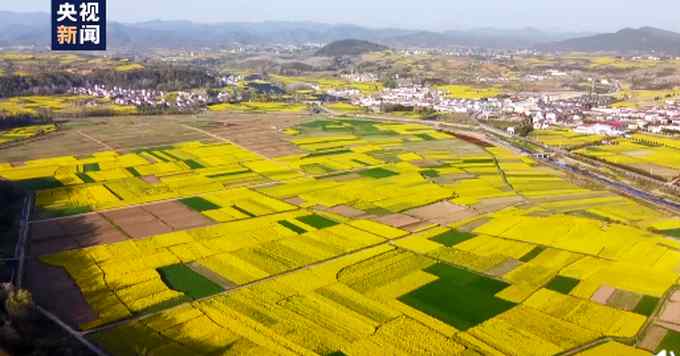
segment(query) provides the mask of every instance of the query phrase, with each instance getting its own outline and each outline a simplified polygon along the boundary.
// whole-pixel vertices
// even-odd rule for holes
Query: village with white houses
[[[329,95],[341,98],[373,112],[380,112],[386,106],[397,106],[418,111],[428,110],[443,113],[460,113],[472,115],[481,120],[498,119],[509,121],[525,122],[530,118],[534,129],[548,129],[554,127],[567,127],[578,133],[612,136],[620,136],[632,131],[645,131],[658,134],[669,132],[680,132],[680,100],[665,100],[658,106],[637,109],[609,107],[615,100],[612,96],[585,94],[581,93],[568,95],[532,94],[493,97],[476,100],[451,98],[442,91],[435,88],[421,85],[408,85],[382,91],[372,95],[362,95],[360,91],[352,89],[327,91]],[[554,75],[562,76],[562,72],[550,72]],[[513,134],[515,129],[511,126],[508,131]]]

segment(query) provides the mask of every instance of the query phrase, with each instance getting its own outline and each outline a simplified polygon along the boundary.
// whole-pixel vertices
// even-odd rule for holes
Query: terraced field
[[[35,298],[113,355],[317,354],[322,355],[547,355],[567,351],[611,336],[617,340],[594,344],[583,354],[646,354],[634,346],[645,336],[646,324],[676,285],[680,268],[680,243],[671,237],[680,227],[680,219],[607,191],[594,191],[577,186],[566,176],[504,148],[478,146],[425,126],[342,119],[315,119],[280,130],[281,139],[297,149],[284,156],[266,157],[231,142],[194,141],[127,152],[105,151],[86,156],[70,156],[0,164],[0,176],[35,190],[40,214],[58,218],[33,222],[29,283],[46,294]],[[674,341],[672,332],[665,339],[641,345],[652,351]],[[653,321],[655,327],[668,331],[671,324]]]

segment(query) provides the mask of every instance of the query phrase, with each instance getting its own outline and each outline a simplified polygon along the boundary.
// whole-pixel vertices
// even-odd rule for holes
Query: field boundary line
[[[233,143],[231,141],[226,138],[217,135],[204,130],[196,127],[191,126],[187,124],[180,124],[180,126],[184,127],[191,130],[198,132],[223,142]]]
[[[46,317],[56,324],[73,337],[81,343],[87,348],[95,354],[99,356],[108,356],[109,354],[105,352],[84,337],[83,333],[77,331],[72,328],[66,324],[62,321],[55,315],[43,308],[38,305],[36,305],[37,310]]]
[[[398,247],[392,245],[393,242],[401,240],[411,236],[410,234],[394,239],[390,239],[373,234],[384,239],[384,241],[357,249],[323,260],[315,262],[286,271],[228,289],[220,293],[206,297],[197,299],[188,304],[191,304],[211,299],[217,296],[228,295],[234,292],[254,286],[292,274],[304,271],[331,263],[348,256],[382,246]],[[178,308],[188,303],[181,303],[181,304],[152,313],[137,316],[130,318],[119,320],[104,326],[82,332],[82,335],[89,335],[110,330],[128,323],[147,319],[156,315]],[[362,231],[367,231],[362,229],[356,228]]]
[[[77,133],[81,136],[105,148],[112,151],[116,151],[113,147],[100,140],[93,137],[87,134],[86,134],[80,130],[77,130]]]

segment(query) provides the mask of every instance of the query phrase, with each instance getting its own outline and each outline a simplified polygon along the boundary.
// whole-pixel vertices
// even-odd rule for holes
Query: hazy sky
[[[275,20],[297,21],[302,20],[330,23],[344,23],[375,27],[392,27],[437,30],[483,27],[517,28],[529,26],[570,31],[611,31],[626,27],[654,26],[680,32],[680,1],[676,0],[108,0],[110,20],[132,22],[156,19],[170,20],[181,19],[205,22],[247,21],[252,22]],[[15,11],[48,11],[50,0],[0,0],[0,10]]]

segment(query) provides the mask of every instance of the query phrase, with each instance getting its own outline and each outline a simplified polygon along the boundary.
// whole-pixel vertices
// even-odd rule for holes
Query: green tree
[[[5,302],[5,309],[11,320],[26,320],[30,318],[32,314],[34,306],[32,296],[29,291],[21,289],[17,290],[10,291]]]

